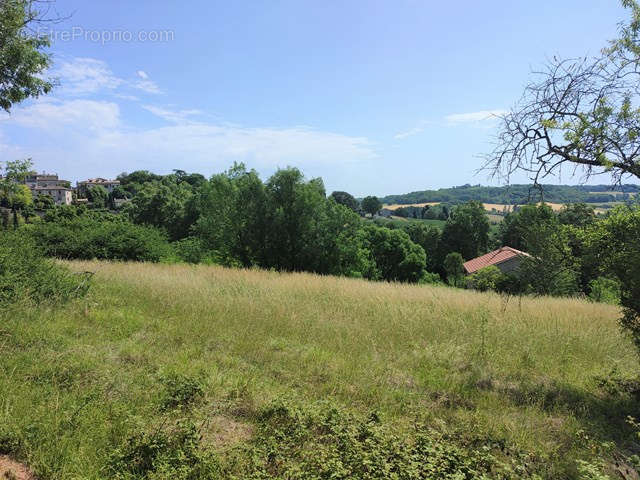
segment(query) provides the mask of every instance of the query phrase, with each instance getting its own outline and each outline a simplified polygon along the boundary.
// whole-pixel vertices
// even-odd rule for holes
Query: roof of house
[[[99,178],[91,178],[84,181],[77,182],[79,183],[77,184],[97,183],[118,183],[119,185],[120,181],[118,180],[113,180],[97,177]]]
[[[466,272],[470,274],[488,266],[499,264],[519,256],[530,256],[528,253],[506,246],[499,249],[468,261],[463,265]]]

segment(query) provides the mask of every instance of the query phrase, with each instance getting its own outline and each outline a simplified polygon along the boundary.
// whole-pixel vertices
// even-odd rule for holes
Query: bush
[[[37,244],[46,255],[64,259],[96,259],[157,262],[171,257],[172,251],[171,246],[163,232],[153,227],[135,225],[123,218],[112,214],[99,213],[92,215],[86,214],[69,218],[59,217],[54,221],[31,225],[28,230]]]
[[[489,290],[497,291],[503,282],[504,276],[498,267],[493,265],[483,268],[471,275],[467,282],[468,289],[469,288],[485,292]]]
[[[597,302],[613,304],[620,304],[621,286],[618,280],[605,277],[599,277],[589,282],[589,298]]]
[[[71,273],[68,269],[50,260],[44,258],[31,239],[25,235],[17,232],[0,232],[0,305],[6,305],[18,302],[24,302],[36,304],[45,302],[54,303],[63,302],[76,297],[83,296],[89,288],[89,280],[79,275]]]
[[[107,478],[122,480],[147,479],[162,480],[205,480],[219,477],[219,467],[214,455],[210,452],[205,451],[200,445],[200,437],[194,424],[189,421],[182,421],[174,428],[169,431],[164,431],[160,428],[140,432],[129,437],[121,447],[115,450],[111,456],[107,470]]]
[[[195,237],[188,237],[172,243],[175,253],[178,259],[185,262],[194,264],[203,263],[210,263],[212,260],[212,255],[205,247],[200,239]]]
[[[170,410],[180,408],[185,408],[194,403],[203,396],[203,390],[201,382],[197,379],[182,375],[175,374],[171,374],[162,379],[165,387],[165,395],[162,402],[161,410]]]
[[[392,478],[409,480],[434,479],[468,480],[482,478],[518,479],[531,477],[519,458],[514,456],[512,465],[498,461],[497,456],[503,452],[492,451],[492,447],[481,440],[475,445],[456,444],[449,438],[418,423],[412,438],[404,438],[391,431],[374,411],[366,417],[354,416],[340,408],[321,403],[302,408],[280,401],[266,407],[259,415],[259,428],[254,439],[242,456],[250,462],[236,478],[253,479],[277,478],[314,479],[327,479],[331,478],[380,480]]]

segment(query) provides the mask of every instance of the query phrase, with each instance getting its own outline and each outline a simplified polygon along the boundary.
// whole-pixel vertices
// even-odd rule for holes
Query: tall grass
[[[108,453],[135,428],[160,422],[161,405],[167,404],[167,378],[195,378],[204,398],[194,415],[233,427],[217,425],[219,449],[250,438],[252,412],[282,396],[303,404],[328,399],[355,413],[377,410],[397,432],[410,431],[417,418],[444,433],[505,443],[538,459],[537,468],[546,478],[575,475],[575,459],[592,456],[593,442],[614,441],[618,450],[630,447],[631,433],[624,420],[640,406],[632,395],[600,388],[602,378],[630,378],[638,369],[632,343],[618,332],[616,307],[576,299],[528,298],[507,300],[497,295],[436,287],[366,282],[352,279],[202,266],[75,262],[68,265],[78,271],[97,271],[90,296],[63,308],[13,311],[0,318],[0,449],[12,442],[14,454],[27,461],[44,478],[101,478]]]

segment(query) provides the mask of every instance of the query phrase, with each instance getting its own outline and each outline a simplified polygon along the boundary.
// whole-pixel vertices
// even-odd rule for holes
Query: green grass
[[[69,265],[77,271],[97,271],[90,296],[61,308],[21,309],[0,313],[0,454],[8,452],[28,464],[43,479],[106,478],[115,451],[140,430],[155,440],[154,432],[174,431],[179,420],[187,419],[196,425],[201,439],[229,469],[240,469],[248,460],[236,452],[266,435],[262,423],[265,409],[281,398],[303,410],[327,401],[358,419],[377,411],[385,428],[402,438],[413,435],[417,420],[457,444],[497,444],[506,456],[529,459],[530,469],[545,478],[576,477],[576,458],[593,458],[601,442],[615,442],[614,452],[634,449],[633,434],[624,419],[638,412],[639,402],[615,381],[630,378],[637,372],[637,359],[630,342],[619,333],[616,307],[574,299],[528,298],[506,301],[499,296],[439,287],[389,284],[303,274],[283,274],[202,266],[77,262]],[[602,378],[608,379],[608,389],[598,385]]]

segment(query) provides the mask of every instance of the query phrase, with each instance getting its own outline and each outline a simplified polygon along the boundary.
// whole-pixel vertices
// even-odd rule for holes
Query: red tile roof
[[[496,265],[518,256],[529,256],[529,254],[510,247],[503,247],[499,249],[468,261],[464,263],[465,271],[470,274],[490,265]]]

